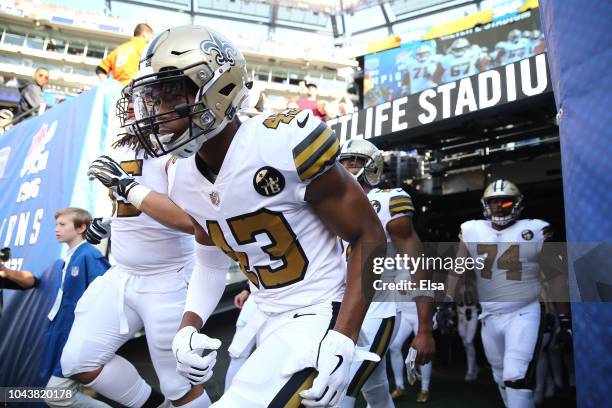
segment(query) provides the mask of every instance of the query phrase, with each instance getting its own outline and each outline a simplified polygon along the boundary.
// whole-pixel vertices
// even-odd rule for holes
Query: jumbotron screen
[[[418,93],[426,89],[450,82],[494,68],[521,60],[545,51],[545,44],[540,25],[539,10],[534,9],[503,19],[497,19],[490,23],[457,33],[428,41],[408,43],[396,48],[364,56],[364,78],[363,91],[364,109],[402,96]]]

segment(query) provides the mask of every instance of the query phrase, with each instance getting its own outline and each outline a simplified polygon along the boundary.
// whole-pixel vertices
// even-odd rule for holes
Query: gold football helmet
[[[129,88],[135,113],[134,128],[143,145],[156,157],[169,153],[181,157],[187,157],[196,153],[204,142],[219,134],[234,117],[237,110],[248,95],[248,88],[245,59],[237,47],[218,32],[202,26],[188,25],[169,29],[157,35],[151,42],[143,54],[138,75]]]
[[[338,161],[342,161],[346,159],[359,159],[363,160],[363,165],[361,169],[355,176],[360,183],[365,183],[372,187],[379,184],[383,170],[383,156],[379,149],[369,141],[361,139],[347,140],[341,147],[340,153],[338,157]]]
[[[489,185],[485,190],[481,201],[484,211],[484,217],[493,223],[502,226],[506,225],[518,219],[523,208],[523,196],[517,186],[508,180],[498,179]],[[499,203],[492,204],[492,201],[497,198],[500,198]]]

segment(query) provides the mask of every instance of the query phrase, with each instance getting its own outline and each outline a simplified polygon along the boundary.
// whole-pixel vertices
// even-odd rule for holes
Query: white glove
[[[410,347],[405,363],[407,370],[407,378],[410,385],[414,385],[416,381],[421,379],[421,375],[419,366],[416,363],[417,354],[417,350],[412,347]]]
[[[106,217],[102,218],[94,218],[88,227],[86,231],[86,240],[90,243],[95,245],[100,244],[101,240],[110,237],[111,233],[110,227],[112,222],[112,218]]]
[[[221,345],[221,341],[207,336],[198,332],[194,326],[186,326],[177,332],[173,340],[172,347],[173,353],[177,361],[177,372],[188,379],[192,385],[202,384],[210,379],[213,373],[213,368],[216,363],[217,350]],[[214,350],[205,355],[203,353],[207,350]]]
[[[309,407],[324,407],[337,405],[344,396],[350,380],[350,367],[352,362],[365,360],[376,361],[380,360],[378,355],[355,348],[354,342],[346,336],[334,330],[329,330],[319,345],[315,344],[311,349],[291,360],[282,373],[287,377],[305,368],[314,367],[318,372],[311,388],[300,392],[302,399],[302,405]]]

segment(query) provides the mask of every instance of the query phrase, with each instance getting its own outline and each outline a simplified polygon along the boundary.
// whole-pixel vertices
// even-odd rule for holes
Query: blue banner
[[[7,266],[12,269],[31,271],[38,276],[61,254],[61,246],[55,239],[55,212],[62,207],[77,206],[90,210],[95,208],[95,192],[86,177],[86,169],[90,161],[102,152],[106,145],[109,117],[114,111],[114,104],[121,88],[115,81],[107,81],[103,85],[82,94],[53,108],[42,116],[29,119],[0,136],[0,232],[0,247],[11,247],[12,257]]]

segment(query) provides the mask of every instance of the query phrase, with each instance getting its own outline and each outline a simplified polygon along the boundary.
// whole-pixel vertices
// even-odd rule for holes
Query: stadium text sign
[[[493,69],[408,96],[404,96],[327,122],[335,131],[341,142],[349,139],[362,138],[368,139],[387,135],[434,122],[455,117],[552,91],[545,53],[533,57]]]

